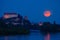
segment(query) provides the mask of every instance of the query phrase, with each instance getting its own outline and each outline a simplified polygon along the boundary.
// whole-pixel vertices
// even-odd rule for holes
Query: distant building
[[[38,23],[40,27],[41,26],[44,24],[41,22]]]
[[[18,17],[18,14],[14,13],[4,13],[3,18],[8,19],[6,18]]]
[[[10,24],[8,23],[12,24],[17,25],[15,24],[20,24],[22,21],[22,16],[20,14],[14,13],[4,13],[3,17],[2,18],[6,24]]]
[[[25,27],[30,27],[31,25],[30,21],[29,21],[27,16],[25,16],[23,20],[23,23]]]

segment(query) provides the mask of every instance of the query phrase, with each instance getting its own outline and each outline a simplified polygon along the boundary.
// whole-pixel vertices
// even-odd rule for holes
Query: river
[[[48,38],[49,36],[49,40],[60,40],[60,33],[53,34],[49,34],[48,37],[45,36],[41,34],[39,30],[31,30],[31,33],[28,35],[21,35],[9,36],[0,36],[0,40],[48,40],[44,38]]]

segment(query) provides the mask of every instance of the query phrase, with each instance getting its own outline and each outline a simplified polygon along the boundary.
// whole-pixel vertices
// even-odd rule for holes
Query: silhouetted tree
[[[25,26],[30,27],[31,24],[30,21],[29,21],[27,16],[25,16],[23,20],[24,27]]]

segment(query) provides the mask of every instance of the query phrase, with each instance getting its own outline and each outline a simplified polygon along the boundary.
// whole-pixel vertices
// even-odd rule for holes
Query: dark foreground
[[[45,36],[41,34],[39,30],[31,30],[31,33],[28,35],[21,35],[9,36],[0,36],[0,40],[44,40]],[[60,40],[60,33],[55,33],[57,34],[49,34],[50,36],[50,40]]]

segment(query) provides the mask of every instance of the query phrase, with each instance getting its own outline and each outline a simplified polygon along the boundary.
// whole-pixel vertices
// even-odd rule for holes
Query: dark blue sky
[[[26,16],[24,15],[28,16],[28,17],[31,22],[34,21],[32,22],[37,22],[42,21],[43,22],[48,20],[49,21],[52,23],[55,19],[56,23],[59,23],[60,25],[60,0],[0,0],[0,16],[2,16],[4,12],[14,12],[19,13],[23,16]],[[43,12],[46,10],[50,10],[51,12],[51,16],[47,18],[43,16]]]

